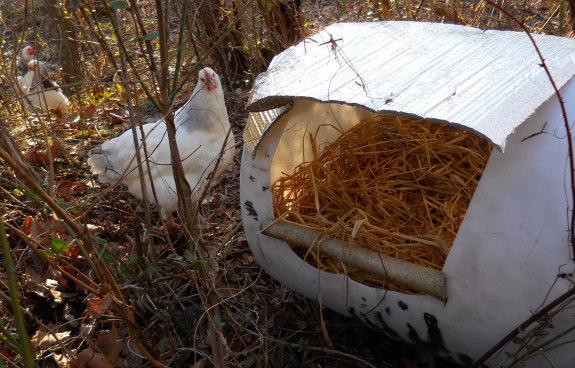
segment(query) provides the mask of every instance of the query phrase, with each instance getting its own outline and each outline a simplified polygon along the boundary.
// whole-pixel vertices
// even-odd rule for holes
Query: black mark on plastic
[[[253,206],[253,203],[250,201],[246,201],[244,204],[245,207],[248,212],[248,216],[249,216],[253,217],[257,222],[258,218],[258,215]]]

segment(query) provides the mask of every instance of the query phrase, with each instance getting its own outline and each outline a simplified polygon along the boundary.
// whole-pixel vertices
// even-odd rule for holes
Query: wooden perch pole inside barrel
[[[261,233],[309,249],[319,247],[320,253],[330,258],[339,260],[345,264],[380,277],[387,280],[410,288],[414,290],[434,297],[444,302],[447,300],[446,291],[446,275],[440,271],[403,261],[362,248],[350,245],[345,242],[331,238],[319,232],[291,222],[283,220],[266,219],[261,222]]]

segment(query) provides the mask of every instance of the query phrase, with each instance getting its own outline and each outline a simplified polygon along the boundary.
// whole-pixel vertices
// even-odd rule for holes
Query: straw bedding
[[[344,133],[333,143],[317,148],[312,162],[300,164],[293,173],[282,177],[272,185],[276,215],[325,233],[355,246],[366,247],[376,252],[435,269],[441,269],[487,162],[491,149],[485,140],[473,134],[451,126],[395,115],[380,115],[363,122]],[[407,292],[403,287],[389,284],[378,278],[350,268],[339,260],[329,259],[316,253],[295,249],[308,262],[319,269],[337,273],[344,273],[356,280],[372,286]],[[314,135],[310,134],[312,146],[316,147]],[[323,126],[319,129],[337,129],[332,126]]]

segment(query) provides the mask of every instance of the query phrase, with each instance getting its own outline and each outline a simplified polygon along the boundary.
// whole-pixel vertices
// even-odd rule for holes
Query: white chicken
[[[213,171],[221,152],[223,154],[215,172],[215,178],[219,177],[233,160],[235,151],[235,142],[232,134],[219,76],[210,68],[205,66],[199,73],[198,83],[188,101],[175,113],[176,139],[186,178],[192,190],[192,200],[196,201],[207,184],[208,175]],[[157,196],[159,206],[170,212],[176,211],[178,202],[171,160],[171,155],[165,123],[163,119],[156,122],[142,125],[151,175],[151,182],[148,172],[140,132],[138,128],[138,139],[148,199],[155,204],[151,189],[152,181]],[[115,183],[119,181],[127,185],[130,192],[142,200],[143,196],[138,170],[132,131],[128,130],[119,136],[105,142],[100,146],[90,151],[88,162],[93,173],[98,175],[99,180],[103,183]]]
[[[31,60],[28,64],[28,69],[25,75],[18,78],[18,82],[22,91],[27,95],[25,100],[28,104],[28,110],[33,111],[36,107],[45,110],[52,110],[66,112],[70,103],[57,84],[49,78],[49,74],[45,64],[37,60]]]

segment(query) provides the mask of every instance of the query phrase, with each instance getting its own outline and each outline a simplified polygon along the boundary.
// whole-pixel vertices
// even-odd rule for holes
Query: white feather
[[[25,80],[24,76],[17,76],[17,83],[20,87],[24,93],[27,93],[27,89]]]
[[[214,177],[219,176],[233,160],[235,148],[234,138],[230,130],[230,126],[222,89],[218,75],[211,68],[203,68],[199,74],[199,80],[189,100],[175,113],[176,139],[186,178],[192,189],[192,199],[197,200],[207,183],[208,175],[213,171],[221,151],[224,152]],[[146,162],[142,163],[148,199],[154,204],[151,188],[151,181],[154,186],[160,207],[172,212],[177,209],[177,196],[166,126],[163,120],[142,125],[152,181],[149,177]],[[120,181],[127,185],[130,192],[138,198],[143,198],[136,158],[132,131],[128,130],[116,138],[106,141],[99,147],[90,151],[88,162],[93,173],[98,175],[100,181],[104,183],[114,183]],[[145,158],[141,136],[137,128],[139,149],[143,162]]]
[[[28,95],[28,99],[30,100],[30,104],[35,108],[38,108],[42,110],[59,110],[64,113],[67,112],[70,103],[66,96],[62,93],[60,89],[52,89],[44,90],[43,88],[39,88],[35,94],[32,90]]]

